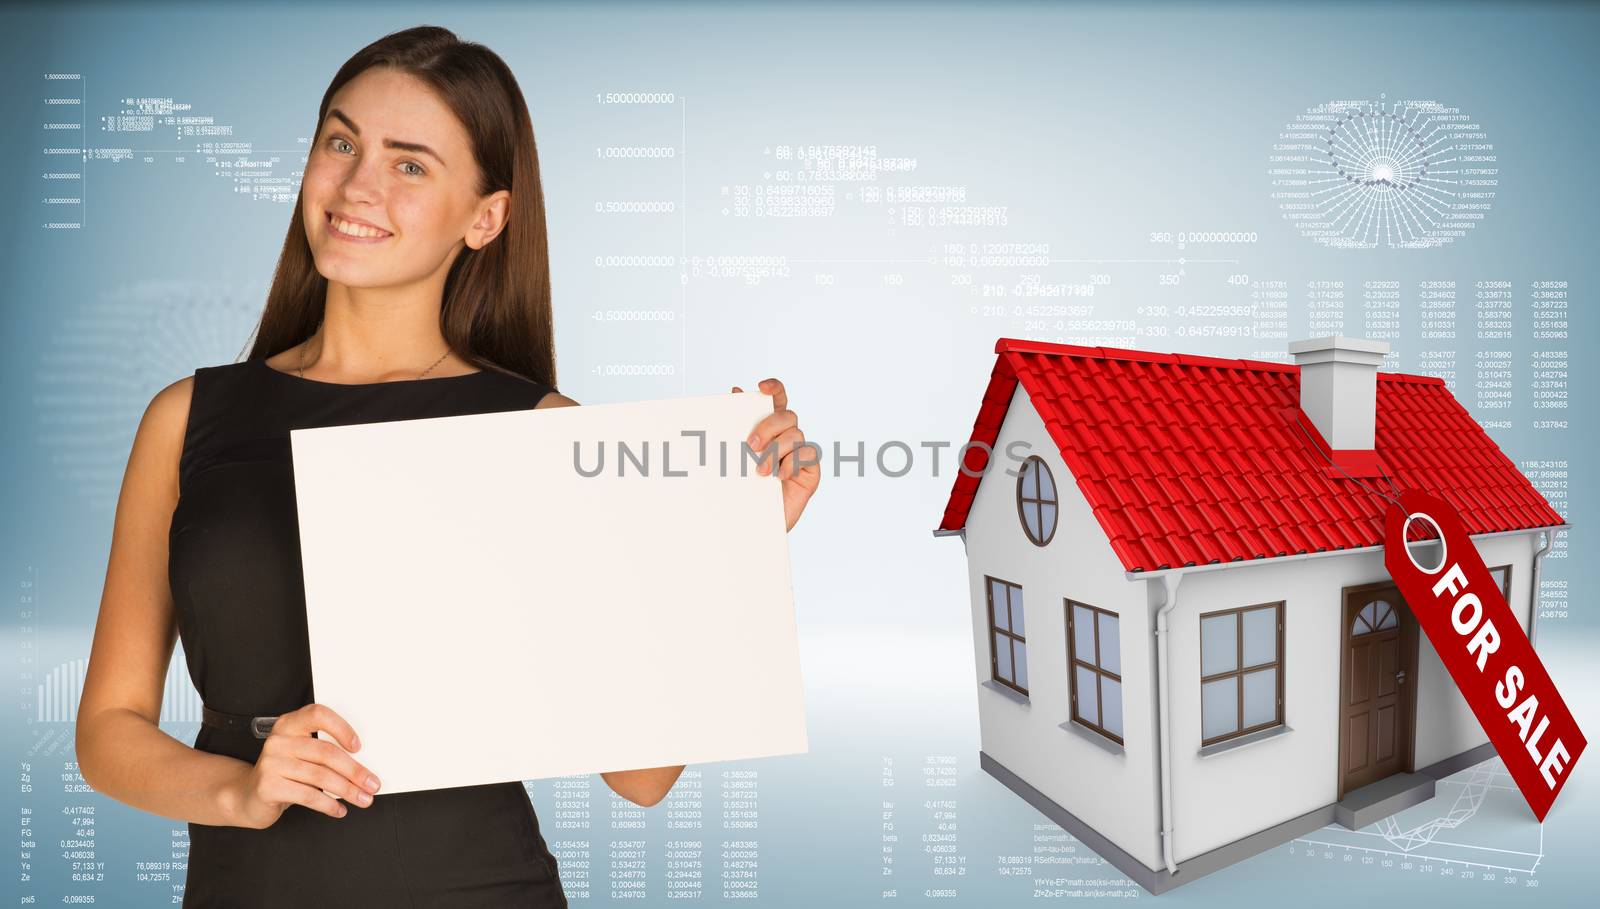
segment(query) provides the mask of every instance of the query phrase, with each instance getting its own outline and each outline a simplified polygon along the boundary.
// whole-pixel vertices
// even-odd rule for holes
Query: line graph
[[[1331,825],[1294,841],[1298,844],[1395,857],[1415,862],[1451,864],[1528,875],[1534,874],[1544,859],[1544,825],[1533,819],[1505,768],[1497,760],[1468,769],[1438,782],[1438,795],[1431,800],[1357,831]],[[1445,798],[1450,798],[1449,809],[1443,814],[1437,813]]]

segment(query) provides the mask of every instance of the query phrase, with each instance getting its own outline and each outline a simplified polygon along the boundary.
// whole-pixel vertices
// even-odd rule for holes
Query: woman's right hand
[[[345,805],[327,792],[363,807],[369,806],[380,784],[375,775],[349,755],[361,746],[353,729],[342,717],[324,705],[313,703],[278,717],[256,763],[240,778],[233,794],[232,815],[237,818],[236,825],[260,830],[271,826],[291,804],[300,804],[336,818],[347,813]],[[339,744],[312,736],[318,729],[332,735]]]

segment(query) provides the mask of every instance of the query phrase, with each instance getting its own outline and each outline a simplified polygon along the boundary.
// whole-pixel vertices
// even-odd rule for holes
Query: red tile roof
[[[1458,509],[1469,534],[1560,526],[1563,519],[1437,378],[1379,372],[1374,448],[1394,487],[1381,476],[1355,480],[1330,467],[1325,443],[1298,407],[1299,367],[1268,362],[1045,343],[1003,338],[996,343],[997,360],[970,438],[992,447],[1019,380],[1126,571],[1138,571],[1374,546],[1382,543],[1384,494],[1399,488],[1420,488],[1440,496]],[[981,478],[958,471],[940,530],[962,529]],[[965,467],[980,472],[989,459],[985,449],[968,447]]]

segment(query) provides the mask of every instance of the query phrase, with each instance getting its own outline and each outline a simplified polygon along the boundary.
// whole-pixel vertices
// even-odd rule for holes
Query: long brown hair
[[[485,45],[463,41],[443,27],[419,26],[384,36],[358,51],[336,72],[323,97],[317,119],[319,132],[337,89],[372,66],[387,66],[421,79],[451,108],[468,133],[480,174],[479,194],[510,190],[508,221],[500,235],[482,249],[463,248],[453,263],[444,284],[439,326],[452,351],[481,368],[513,373],[554,388],[556,383],[546,221],[536,148],[527,104],[508,65]],[[266,358],[310,338],[322,321],[328,281],[316,269],[304,227],[301,189],[248,359]]]

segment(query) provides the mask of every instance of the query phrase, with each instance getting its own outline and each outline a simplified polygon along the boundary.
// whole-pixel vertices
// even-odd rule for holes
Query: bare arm
[[[684,769],[685,765],[632,770],[604,772],[600,774],[608,786],[620,796],[644,807],[650,807],[661,801],[668,793]],[[578,402],[557,392],[550,392],[536,405],[536,409],[549,407],[578,406]]]
[[[177,467],[188,415],[192,378],[186,377],[159,392],[145,411],[134,440],[117,505],[107,573],[76,728],[76,751],[84,779],[96,790],[145,811],[171,818],[211,825],[235,824],[236,789],[253,765],[233,758],[199,751],[162,732],[158,726],[164,680],[176,636],[175,614],[167,575],[168,533],[177,495]]]

